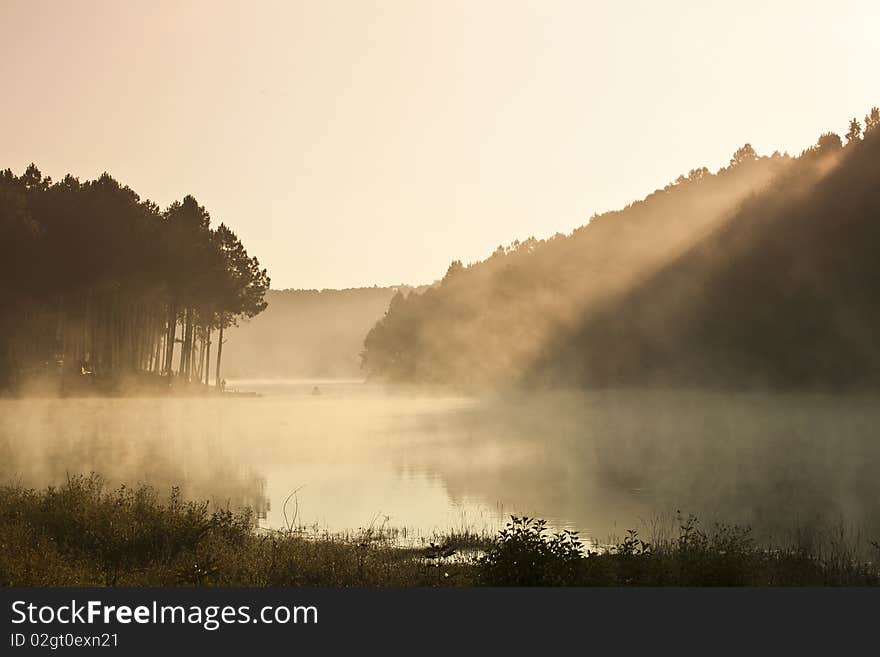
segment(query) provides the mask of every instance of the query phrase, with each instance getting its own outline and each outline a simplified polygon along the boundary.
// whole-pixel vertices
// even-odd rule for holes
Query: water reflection
[[[505,396],[480,399],[390,389],[353,382],[236,382],[229,386],[262,394],[256,398],[206,399],[81,399],[0,401],[0,477],[35,487],[61,482],[68,473],[98,472],[115,482],[147,482],[164,489],[179,484],[186,496],[212,499],[221,505],[257,507],[265,526],[280,527],[289,521],[332,531],[387,524],[424,534],[456,528],[495,529],[511,513],[542,516],[558,526],[576,527],[600,541],[681,509],[705,519],[751,524],[761,533],[783,538],[799,527],[842,523],[880,537],[880,483],[874,470],[880,461],[880,405],[870,396],[777,395],[626,391]]]

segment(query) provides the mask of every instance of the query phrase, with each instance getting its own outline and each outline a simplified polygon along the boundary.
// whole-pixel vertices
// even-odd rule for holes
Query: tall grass
[[[282,531],[259,531],[249,510],[235,512],[181,499],[176,489],[164,499],[151,487],[108,489],[100,477],[71,477],[64,485],[38,491],[17,486],[0,487],[0,584],[11,586],[376,586],[417,586],[437,584],[437,559],[432,557],[430,545],[425,548],[395,548],[390,531],[367,530],[336,535],[311,533],[292,528]],[[468,583],[472,580],[473,559],[444,558],[445,583]]]

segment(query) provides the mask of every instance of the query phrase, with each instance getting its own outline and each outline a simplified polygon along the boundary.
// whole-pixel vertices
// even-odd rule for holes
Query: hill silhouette
[[[871,338],[880,324],[875,297],[878,268],[872,253],[880,220],[878,111],[867,116],[864,139],[858,121],[851,125],[846,146],[830,132],[798,157],[777,154],[760,158],[748,144],[734,153],[729,166],[714,173],[698,168],[623,210],[598,216],[570,235],[516,243],[471,266],[453,263],[442,283],[420,294],[398,295],[365,340],[364,365],[370,375],[395,380],[484,385],[527,383],[533,385],[756,385],[821,387],[868,383],[877,379],[879,359]]]
[[[563,382],[589,385],[652,384],[825,389],[877,384],[880,377],[880,352],[876,338],[880,326],[879,269],[876,249],[880,233],[880,130],[844,148],[832,135],[807,152],[766,190],[748,199],[728,221],[682,256],[588,318],[578,329],[557,338],[543,361],[536,363],[528,377],[534,382]]]

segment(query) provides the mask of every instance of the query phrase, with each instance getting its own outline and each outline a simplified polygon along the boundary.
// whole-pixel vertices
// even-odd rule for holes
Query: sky
[[[845,133],[848,119],[880,103],[878,87],[880,4],[875,1],[601,2],[550,0],[394,0],[67,2],[0,0],[0,166],[21,173],[31,161],[56,180],[69,172],[85,180],[106,172],[162,206],[191,193],[209,210],[215,223],[226,222],[269,270],[274,288],[329,288],[428,283],[442,277],[451,260],[477,261],[512,240],[571,232],[596,212],[618,209],[698,166],[719,169],[745,141],[765,155],[777,149],[797,154],[827,130]]]

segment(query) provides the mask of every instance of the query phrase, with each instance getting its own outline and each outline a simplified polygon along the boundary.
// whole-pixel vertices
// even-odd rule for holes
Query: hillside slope
[[[880,130],[844,148],[833,137],[800,157],[793,168],[762,193],[748,200],[730,220],[686,253],[628,292],[585,319],[582,325],[548,345],[547,356],[533,367],[529,377],[532,382],[601,385],[639,384],[795,388],[836,388],[880,384],[880,260],[876,251],[880,240]]]
[[[541,241],[531,239],[500,250],[485,261],[464,267],[454,262],[441,284],[421,294],[396,295],[386,315],[366,336],[365,365],[370,376],[398,380],[476,385],[689,385],[802,387],[819,388],[876,383],[880,377],[880,356],[874,338],[880,328],[880,306],[877,296],[880,269],[875,252],[880,230],[880,118],[862,140],[857,133],[844,148],[838,135],[827,134],[797,158],[786,156],[758,157],[748,144],[734,154],[730,165],[715,174],[699,169],[621,211],[598,216],[572,234]]]
[[[693,170],[673,183],[622,210],[593,217],[588,224],[569,235],[559,235],[546,240],[529,239],[498,250],[487,260],[466,267],[455,261],[440,284],[418,294],[396,295],[387,314],[366,337],[364,365],[371,376],[394,380],[495,385],[515,382],[539,360],[558,336],[576,329],[595,309],[632,288],[638,282],[683,253],[730,216],[746,196],[764,186],[793,162],[788,156],[759,157],[747,146],[736,153],[730,166],[713,175],[704,168]]]

